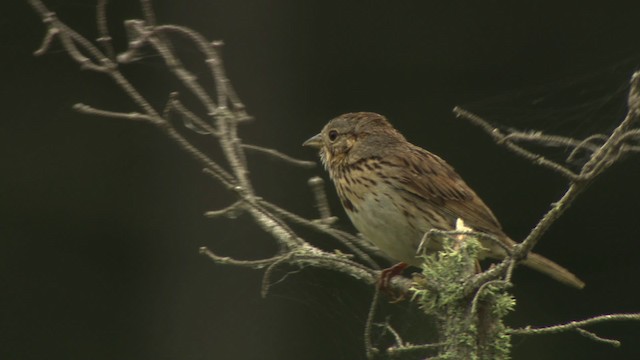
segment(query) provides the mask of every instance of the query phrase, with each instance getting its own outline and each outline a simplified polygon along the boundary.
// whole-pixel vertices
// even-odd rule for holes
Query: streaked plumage
[[[344,114],[333,119],[324,127],[321,133],[308,140],[305,145],[318,148],[323,163],[333,181],[346,212],[356,228],[369,240],[392,259],[414,265],[420,265],[420,259],[416,257],[416,251],[423,234],[430,229],[453,230],[458,218],[462,219],[465,225],[475,230],[493,235],[511,247],[516,243],[503,232],[500,224],[491,211],[477,195],[447,163],[439,157],[407,141],[383,116],[373,113],[361,112]],[[564,268],[537,254],[530,254],[524,264],[567,284],[580,288],[585,284]],[[487,250],[485,256],[498,259],[505,256],[504,250],[495,244],[487,242],[482,244]],[[429,250],[439,250],[438,244],[430,244]]]

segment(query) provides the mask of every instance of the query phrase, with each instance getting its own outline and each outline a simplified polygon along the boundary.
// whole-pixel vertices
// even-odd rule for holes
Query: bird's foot
[[[379,290],[392,298],[390,302],[395,303],[399,302],[405,299],[405,294],[403,293],[399,294],[391,289],[390,284],[392,278],[401,274],[408,266],[408,263],[400,262],[388,268],[382,270],[379,277],[377,285]]]

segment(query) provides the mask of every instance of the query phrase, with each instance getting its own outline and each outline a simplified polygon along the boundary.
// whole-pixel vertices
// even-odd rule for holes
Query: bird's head
[[[389,123],[385,117],[376,113],[366,112],[356,112],[341,115],[329,121],[320,133],[305,141],[302,145],[319,149],[321,159],[325,167],[330,170],[359,160],[363,158],[379,155],[375,153],[405,140],[403,136]]]

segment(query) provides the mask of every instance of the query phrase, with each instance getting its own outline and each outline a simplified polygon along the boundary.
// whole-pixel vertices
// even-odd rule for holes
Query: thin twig
[[[320,221],[328,225],[333,223],[338,219],[332,216],[331,213],[326,193],[324,187],[324,180],[320,177],[316,176],[311,178],[307,182],[311,189],[314,195],[315,199],[316,207],[318,210],[320,217]]]
[[[237,216],[243,209],[242,208],[243,201],[237,201],[231,205],[222,209],[218,210],[213,210],[205,212],[204,215],[205,217],[212,218],[223,216],[228,216],[226,217],[233,218]]]
[[[517,261],[525,258],[527,254],[531,251],[540,239],[557,219],[567,210],[570,205],[577,197],[588,185],[586,182],[572,183],[559,201],[555,202],[552,207],[542,218],[536,225],[522,243],[515,245],[514,255]]]
[[[167,111],[170,112],[174,111],[175,112],[182,116],[185,126],[194,132],[205,135],[212,135],[218,137],[221,135],[219,131],[190,110],[179,101],[177,92],[170,93],[170,98],[167,104]]]
[[[564,324],[544,327],[534,328],[528,326],[524,328],[514,329],[510,329],[509,332],[514,335],[538,335],[551,334],[570,331],[576,331],[580,334],[592,340],[612,345],[616,347],[620,346],[620,341],[603,338],[595,334],[595,333],[584,330],[583,327],[611,321],[640,321],[640,313],[629,313],[627,314],[616,314],[602,315],[579,321],[574,321]]]
[[[510,257],[506,257],[506,258],[494,266],[485,271],[475,275],[470,278],[465,284],[464,294],[469,295],[475,292],[480,287],[484,284],[490,281],[504,277],[506,280],[506,275],[508,271],[512,268],[515,261]]]
[[[222,149],[239,185],[249,192],[253,193],[252,185],[248,178],[248,172],[244,153],[240,145],[241,143],[237,135],[237,128],[236,114],[232,114],[226,107],[227,89],[222,61],[219,57],[214,47],[204,39],[201,35],[190,29],[173,25],[162,25],[149,30],[143,26],[142,22],[129,20],[127,24],[130,28],[136,31],[139,36],[135,41],[136,45],[148,42],[164,60],[167,66],[175,75],[200,102],[206,108],[208,115],[217,120],[217,128],[220,134],[219,139]],[[216,85],[217,105],[192,74],[184,67],[169,45],[160,35],[173,33],[184,36],[193,42],[206,57],[205,61],[209,66]]]
[[[469,120],[473,124],[478,126],[491,136],[497,144],[504,146],[513,152],[531,161],[533,163],[548,168],[557,172],[569,179],[574,180],[578,178],[578,175],[566,167],[547,159],[540,155],[532,152],[510,141],[506,140],[506,136],[497,128],[488,123],[488,122],[477,115],[456,106],[453,110],[454,114],[458,117]]]
[[[308,244],[302,239],[285,223],[281,219],[265,208],[255,196],[251,194],[241,187],[233,188],[245,202],[246,208],[260,227],[266,232],[272,235],[275,240],[285,249],[292,251]]]
[[[364,335],[364,342],[366,355],[368,359],[373,359],[378,352],[378,350],[373,346],[371,333],[376,310],[378,303],[380,292],[379,286],[375,286],[373,296],[369,308],[365,324]]]
[[[266,154],[271,156],[277,159],[282,160],[291,164],[307,168],[313,168],[317,165],[315,162],[296,159],[274,149],[262,147],[261,146],[245,144],[240,145],[245,149]]]
[[[48,52],[48,51],[59,32],[59,29],[52,27],[50,27],[45,34],[45,35],[41,43],[40,47],[33,52],[34,56],[41,56]]]
[[[617,340],[613,339],[609,339],[601,337],[594,333],[577,327],[576,331],[581,335],[591,340],[611,345],[614,347],[619,347],[621,346],[621,342]]]
[[[32,7],[39,13],[42,18],[44,23],[48,26],[48,30],[40,48],[33,53],[36,55],[42,55],[47,51],[55,37],[59,38],[67,54],[84,69],[92,70],[98,72],[107,72],[115,65],[87,40],[60,21],[58,19],[55,13],[51,12],[39,0],[28,0]],[[92,61],[81,52],[76,43],[82,48],[95,58],[97,62]]]
[[[404,358],[405,355],[409,354],[413,354],[430,351],[436,350],[441,348],[446,344],[442,343],[434,343],[432,344],[425,344],[417,345],[407,344],[403,346],[399,347],[391,347],[386,350],[387,354],[392,358]],[[436,357],[434,358],[426,358],[425,360],[431,359],[435,360],[439,358]]]
[[[282,256],[276,261],[269,265],[263,274],[261,290],[260,293],[262,298],[266,298],[268,294],[271,285],[270,281],[271,275],[277,266],[287,262],[289,257],[291,253]]]
[[[470,314],[471,312],[471,318],[475,318],[477,313],[477,309],[478,303],[481,297],[483,292],[488,289],[490,285],[500,286],[505,289],[511,286],[511,284],[503,280],[492,280],[484,283],[479,287],[474,296],[472,300]]]
[[[155,26],[156,24],[155,11],[154,13],[153,7],[150,0],[140,0],[143,13],[146,23],[150,26]]]
[[[115,62],[115,53],[112,42],[112,39],[109,33],[107,23],[107,9],[108,0],[98,0],[96,8],[96,19],[98,30],[99,37],[97,38],[97,42],[101,44],[105,51],[108,58]]]
[[[151,105],[137,90],[117,69],[116,65],[89,41],[62,23],[39,0],[29,0],[30,4],[34,7],[51,29],[56,29],[64,45],[65,49],[73,59],[77,61],[84,67],[95,71],[107,73],[137,105],[142,108],[146,119],[158,119],[153,123],[164,130],[167,136],[173,140],[184,150],[203,163],[207,168],[216,173],[217,178],[228,188],[233,187],[234,179],[222,168],[207,156],[196,148],[173,128],[170,124],[161,117]],[[96,59],[97,63],[105,65],[97,65],[80,53],[75,43],[79,45]],[[93,108],[80,106],[77,110],[91,112]],[[104,112],[106,116],[117,117],[115,112]],[[248,181],[244,180],[243,186],[248,187]],[[99,110],[93,114],[101,115]],[[127,116],[120,116],[120,118],[127,118]]]
[[[567,162],[571,162],[575,160],[575,158],[579,152],[584,148],[588,148],[591,152],[595,152],[601,145],[594,145],[590,144],[595,140],[601,140],[603,143],[608,138],[606,135],[600,134],[595,134],[590,136],[589,136],[576,145],[568,156],[566,160]]]
[[[509,259],[505,259],[507,264],[507,266],[504,277],[504,281],[510,284],[511,284],[512,275],[517,263],[518,262],[514,261],[512,257],[507,258]]]
[[[591,150],[596,150],[599,146],[595,145],[591,145],[583,140],[582,141],[572,138],[556,135],[550,135],[538,131],[534,132],[515,132],[505,135],[504,140],[509,141],[518,141],[536,143],[544,146],[567,147],[586,147]],[[601,136],[601,134],[597,134],[596,136]]]
[[[163,122],[162,118],[155,117],[140,113],[136,112],[131,112],[127,113],[98,109],[86,104],[78,103],[73,106],[74,110],[82,114],[98,116],[119,119],[135,121],[145,121],[155,125],[161,124]]]
[[[612,321],[640,321],[640,313],[624,313],[620,314],[609,314],[592,317],[584,320],[576,321],[572,321],[565,324],[534,328],[529,326],[524,328],[512,329],[511,328],[510,333],[518,335],[537,335],[555,333],[569,331],[591,325]]]
[[[401,337],[398,331],[393,328],[389,322],[389,321],[388,317],[383,325],[386,332],[387,330],[392,336],[394,340],[395,344],[393,347],[401,347],[405,346],[405,343]]]
[[[629,112],[622,122],[619,124],[599,150],[595,152],[591,158],[583,167],[581,173],[582,176],[588,178],[592,178],[598,175],[608,168],[612,163],[608,161],[607,157],[611,156],[612,151],[617,148],[620,140],[625,134],[629,125],[633,122],[635,118],[631,112]]]
[[[265,259],[253,260],[239,260],[229,257],[220,256],[216,254],[206,247],[201,247],[199,250],[200,254],[204,255],[219,264],[230,265],[253,268],[254,269],[261,269],[274,263],[282,258],[282,256],[278,256],[270,258]]]
[[[260,204],[277,215],[285,219],[314,230],[331,236],[349,248],[349,250],[366,263],[373,269],[379,269],[379,266],[369,256],[359,248],[364,248],[367,250],[373,250],[369,247],[366,247],[364,241],[362,241],[357,237],[350,234],[304,218],[298,215],[292,213],[276,205],[265,200],[258,200]]]
[[[637,141],[640,140],[640,129],[635,129],[633,130],[629,130],[627,131],[619,137],[619,143],[623,143],[629,140],[633,141]],[[638,148],[638,146],[630,145],[629,144],[629,148]]]
[[[74,105],[74,110],[84,114],[121,119],[137,121],[146,121],[165,130],[165,133],[195,158],[201,161],[216,178],[228,188],[234,188],[232,177],[219,165],[201,152],[174,129],[161,117],[157,115],[150,115],[134,112],[126,113],[97,109],[88,105],[79,103]]]

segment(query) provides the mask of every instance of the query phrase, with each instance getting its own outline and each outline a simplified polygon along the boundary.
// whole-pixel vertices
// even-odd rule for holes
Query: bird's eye
[[[330,132],[329,130],[328,137],[331,142],[335,141],[338,136],[338,132],[335,130],[331,130]]]

